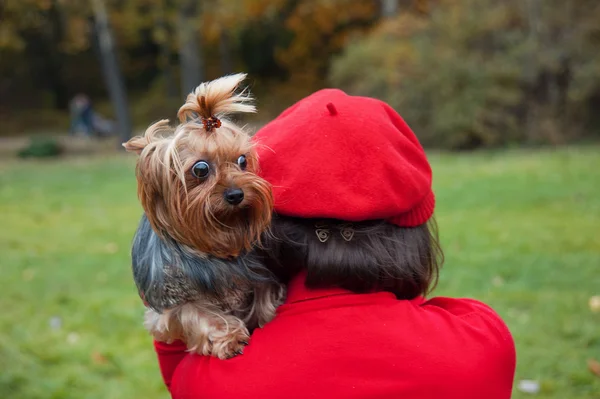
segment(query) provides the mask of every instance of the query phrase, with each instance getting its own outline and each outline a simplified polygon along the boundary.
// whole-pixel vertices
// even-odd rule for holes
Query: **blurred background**
[[[596,0],[1,0],[0,5],[0,347],[0,398],[166,398],[149,337],[141,326],[143,309],[134,287],[130,271],[129,246],[142,210],[136,198],[135,159],[118,148],[122,142],[160,118],[174,119],[185,95],[201,82],[234,72],[248,72],[250,88],[257,98],[259,113],[246,121],[253,131],[297,100],[323,87],[338,87],[350,93],[377,97],[391,104],[406,119],[426,148],[432,164],[438,205],[436,212],[447,260],[435,295],[475,297],[492,305],[506,321],[514,335],[519,355],[514,398],[600,398],[600,27],[600,3]]]

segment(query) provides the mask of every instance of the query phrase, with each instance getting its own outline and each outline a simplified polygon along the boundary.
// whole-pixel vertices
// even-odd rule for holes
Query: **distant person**
[[[92,112],[92,123],[94,130],[99,137],[104,137],[109,136],[114,134],[114,123],[112,120],[102,117],[98,112]]]
[[[74,135],[81,134],[90,137],[94,135],[93,116],[93,111],[90,99],[84,94],[78,94],[71,100],[70,107],[70,115],[71,119],[70,130],[70,134]]]
[[[271,322],[254,331],[243,354],[227,360],[190,354],[183,343],[155,343],[162,374],[173,398],[240,399],[263,398],[308,399],[510,399],[516,363],[515,347],[510,331],[496,312],[485,304],[473,299],[438,297],[424,298],[434,288],[442,258],[433,216],[435,199],[432,189],[432,171],[424,151],[410,127],[389,105],[372,98],[350,96],[339,90],[321,90],[290,107],[256,134],[262,176],[272,184],[276,210],[271,233],[263,243],[273,270],[289,276],[287,299]]]
[[[85,94],[77,94],[72,100],[70,104],[71,123],[70,130],[71,135],[82,134],[88,137],[97,136],[103,137],[113,134],[114,129],[114,125],[112,121],[101,116],[101,115],[94,111],[91,101]]]

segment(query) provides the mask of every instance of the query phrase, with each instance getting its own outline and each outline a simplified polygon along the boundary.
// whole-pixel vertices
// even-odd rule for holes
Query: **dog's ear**
[[[148,128],[143,136],[135,136],[125,143],[122,144],[125,149],[129,152],[136,152],[139,156],[146,146],[152,142],[156,141],[160,139],[166,135],[172,134],[173,130],[169,126],[169,121],[166,119],[157,122],[153,124]]]
[[[137,136],[132,138],[128,141],[122,144],[126,151],[130,152],[134,152],[140,155],[143,150],[149,143],[148,139],[146,137],[142,136]]]

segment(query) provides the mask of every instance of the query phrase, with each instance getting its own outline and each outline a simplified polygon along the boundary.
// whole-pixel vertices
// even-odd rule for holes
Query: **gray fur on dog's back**
[[[198,254],[168,237],[161,238],[153,230],[145,214],[142,217],[134,237],[132,249],[132,264],[134,279],[140,294],[150,307],[158,312],[193,300],[202,296],[208,296],[217,299],[225,297],[230,292],[246,287],[251,291],[250,287],[254,284],[267,282],[273,277],[261,262],[260,256],[254,251],[229,260]]]

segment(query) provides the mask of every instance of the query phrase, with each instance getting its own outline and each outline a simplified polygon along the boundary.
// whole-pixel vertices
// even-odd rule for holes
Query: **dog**
[[[183,340],[191,352],[226,359],[242,353],[252,329],[263,325],[272,319],[285,294],[284,287],[264,265],[262,257],[256,249],[269,226],[273,209],[273,200],[270,185],[258,175],[258,159],[250,135],[228,118],[233,114],[256,112],[248,90],[238,90],[246,74],[236,74],[203,83],[190,93],[178,113],[179,126],[170,128],[168,120],[162,120],[150,126],[143,136],[134,137],[124,144],[125,150],[139,154],[136,169],[138,194],[144,213],[134,237],[132,249],[132,263],[134,278],[141,297],[147,305],[145,325],[156,340],[166,342]]]

